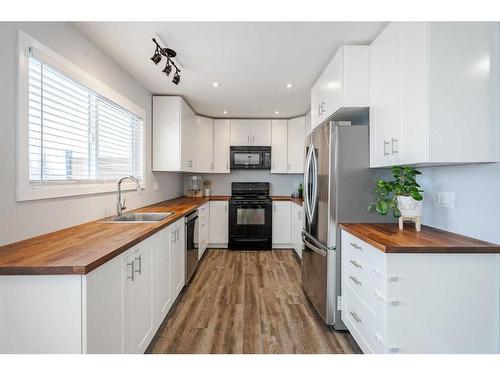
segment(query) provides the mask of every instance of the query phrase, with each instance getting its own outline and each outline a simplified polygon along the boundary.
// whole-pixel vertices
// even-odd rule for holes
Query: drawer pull
[[[350,263],[357,268],[362,269],[362,268],[361,264],[358,263],[354,260],[350,260]]]
[[[350,314],[357,323],[361,323],[362,321],[357,315],[356,313],[351,311]]]
[[[358,250],[362,250],[362,247],[354,243],[350,243],[351,246]]]
[[[362,285],[361,281],[359,281],[356,277],[352,276],[349,276],[349,277],[354,283],[358,285]]]

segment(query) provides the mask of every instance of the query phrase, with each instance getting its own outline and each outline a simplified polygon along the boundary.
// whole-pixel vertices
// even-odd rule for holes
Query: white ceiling
[[[369,44],[385,26],[385,22],[76,22],[75,26],[101,48],[147,89],[154,94],[182,95],[197,113],[213,117],[259,117],[264,118],[279,117],[288,118],[306,113],[310,105],[310,88],[339,47],[346,44]],[[165,65],[163,61],[156,67],[150,59],[154,51],[154,45],[151,39],[155,34],[177,52],[178,60],[183,67],[179,87],[171,82],[172,74],[167,78],[161,71]],[[294,84],[290,90],[285,87],[288,82]],[[212,82],[219,82],[219,87],[213,88]]]

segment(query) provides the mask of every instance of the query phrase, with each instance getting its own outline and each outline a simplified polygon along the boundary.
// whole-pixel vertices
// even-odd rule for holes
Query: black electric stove
[[[272,250],[272,201],[269,194],[269,183],[265,182],[233,182],[231,188],[231,197],[229,201],[229,248],[237,250]]]

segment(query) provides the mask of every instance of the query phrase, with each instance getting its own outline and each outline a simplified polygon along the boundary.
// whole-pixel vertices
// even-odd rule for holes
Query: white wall
[[[145,161],[146,171],[145,175],[146,189],[142,198],[134,191],[124,193],[128,209],[136,208],[181,195],[183,187],[182,175],[173,173],[152,173],[150,168],[151,140],[151,94],[133,79],[123,70],[69,23],[10,23],[0,22],[0,177],[0,245],[5,244],[115,214],[116,195],[112,193],[65,198],[22,202],[16,202],[15,136],[16,132],[17,51],[17,29],[22,30],[69,60],[146,110],[145,129],[146,155]],[[155,180],[159,185],[159,191],[153,190]]]
[[[423,174],[420,180],[425,193],[424,200],[423,220],[424,224],[468,236],[495,243],[500,243],[500,163],[491,164],[419,168]],[[435,206],[433,202],[434,194],[440,192],[455,192],[455,205],[453,209]]]
[[[299,183],[303,181],[303,174],[272,174],[268,171],[257,170],[253,171],[243,170],[235,170],[228,174],[200,174],[203,180],[209,180],[211,183],[211,195],[231,195],[231,182],[270,182],[270,195],[291,195],[292,192],[296,191]],[[186,175],[185,180],[185,187],[187,178],[190,175]]]

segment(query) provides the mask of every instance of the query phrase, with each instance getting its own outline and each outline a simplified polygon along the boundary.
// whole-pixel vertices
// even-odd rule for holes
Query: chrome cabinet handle
[[[210,169],[213,170],[214,168],[214,164],[212,161]]]
[[[350,263],[357,268],[361,268],[360,269],[362,268],[361,264],[358,263],[354,260],[350,260]]]
[[[252,139],[252,143],[255,143],[255,136],[253,136]]]
[[[358,250],[362,250],[362,247],[354,243],[350,243],[351,246]]]
[[[352,276],[349,276],[349,277],[354,283],[358,285],[362,285],[361,281],[359,281],[356,277]]]
[[[131,262],[126,264],[128,265],[126,266],[131,266],[131,276],[127,276],[127,279],[131,279],[131,281],[134,281],[134,272],[135,274],[134,265],[134,261]]]
[[[361,323],[362,321],[357,315],[355,312],[350,311],[349,314],[350,312],[350,314],[354,319],[357,323]]]
[[[250,143],[250,136],[247,136],[247,142]]]
[[[391,138],[391,151],[393,155],[398,153],[397,147],[395,147],[395,145],[397,146],[397,144],[398,140],[394,138]]]
[[[229,165],[227,161],[226,164],[226,170],[229,170]]]
[[[139,268],[136,270],[134,271],[136,272],[140,275],[141,275],[142,269],[142,259],[141,261],[142,255],[137,256],[139,257],[135,257],[135,261],[136,259],[139,263]]]
[[[387,149],[387,148],[389,145],[389,141],[385,140],[384,139],[384,143],[383,154],[385,156],[389,156],[390,154],[390,153]]]
[[[225,212],[227,212],[227,205],[223,208],[225,208]]]

